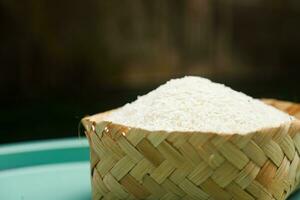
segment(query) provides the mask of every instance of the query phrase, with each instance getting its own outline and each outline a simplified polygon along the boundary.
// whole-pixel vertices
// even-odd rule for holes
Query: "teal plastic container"
[[[90,171],[89,162],[89,148],[86,139],[71,139],[55,140],[32,142],[16,144],[4,145],[0,146],[0,200],[87,200],[91,199]],[[300,190],[291,196],[288,200],[300,200]]]
[[[84,139],[64,139],[62,140],[56,140],[37,142],[33,142],[0,146],[0,200],[86,200],[91,199],[90,172],[89,163],[89,149],[87,141]]]

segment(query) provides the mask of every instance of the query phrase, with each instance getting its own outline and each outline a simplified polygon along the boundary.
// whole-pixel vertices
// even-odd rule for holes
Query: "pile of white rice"
[[[173,131],[194,131],[224,133],[237,133],[241,134],[250,132],[269,127],[277,127],[284,123],[291,121],[292,117],[278,110],[240,92],[235,91],[221,84],[215,83],[205,78],[190,76],[171,80],[145,95],[139,97],[133,102],[125,105],[116,111],[107,116],[104,120],[132,127],[140,128],[152,131],[158,130]]]

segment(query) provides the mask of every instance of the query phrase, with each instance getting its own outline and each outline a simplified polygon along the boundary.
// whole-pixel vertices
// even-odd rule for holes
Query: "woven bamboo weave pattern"
[[[201,200],[224,199],[250,200],[259,199],[284,199],[298,186],[300,173],[299,169],[300,137],[300,121],[295,120],[278,128],[269,128],[244,135],[233,134],[227,135],[211,133],[187,132],[150,132],[145,130],[127,127],[103,121],[96,122],[93,118],[87,118],[82,120],[90,143],[91,155],[91,169],[93,196],[93,200],[104,199],[160,199],[164,200],[183,199],[197,199]]]

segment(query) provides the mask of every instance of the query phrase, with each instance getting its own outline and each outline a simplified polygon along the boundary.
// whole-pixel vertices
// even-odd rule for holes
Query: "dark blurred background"
[[[149,1],[143,0],[107,1],[101,0],[73,1],[43,0],[39,1],[31,0],[24,1],[8,0],[0,0],[0,143],[52,138],[76,137],[78,124],[83,116],[107,110],[124,104],[135,99],[137,95],[146,93],[169,79],[186,75],[199,75],[228,85],[255,97],[268,97],[300,102],[300,0],[292,0],[155,0]]]

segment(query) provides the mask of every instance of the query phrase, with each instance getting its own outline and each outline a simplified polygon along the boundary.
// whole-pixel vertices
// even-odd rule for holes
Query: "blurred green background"
[[[300,102],[300,35],[300,1],[296,0],[171,0],[158,0],[148,1],[144,0],[106,1],[101,0],[73,1],[42,0],[33,1],[0,0],[0,143],[29,140],[77,136],[78,123],[83,116],[107,110],[122,105],[151,90],[169,79],[186,75],[199,75],[228,85],[255,97],[269,97]]]

